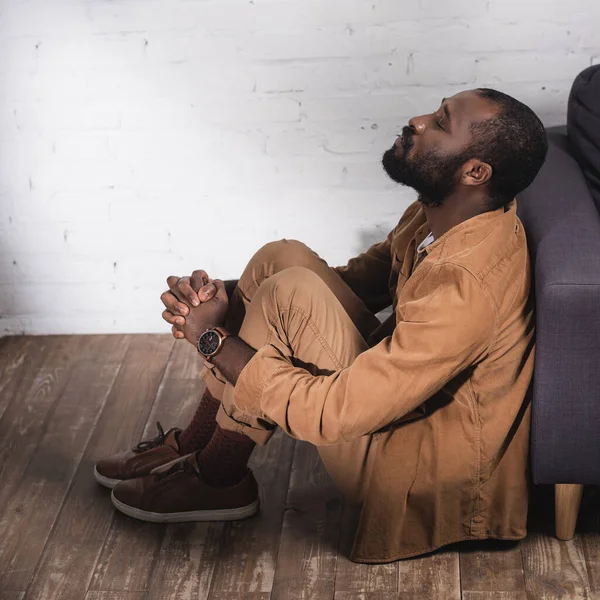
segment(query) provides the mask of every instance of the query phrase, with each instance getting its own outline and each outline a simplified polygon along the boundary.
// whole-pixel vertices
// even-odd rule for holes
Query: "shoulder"
[[[420,266],[408,282],[400,298],[396,308],[397,322],[411,323],[411,326],[428,327],[438,332],[439,344],[452,344],[459,339],[461,344],[480,343],[486,348],[491,344],[497,332],[498,314],[493,300],[480,280],[468,269],[461,265],[448,261],[441,261],[425,267],[425,262]],[[421,273],[415,278],[420,269]]]
[[[525,233],[521,222],[517,220],[516,225],[510,233],[499,227],[493,230],[476,244],[451,256],[447,256],[443,262],[446,271],[452,268],[455,274],[462,273],[464,281],[467,276],[476,283],[492,305],[496,314],[504,313],[502,307],[509,299],[511,304],[525,302],[530,293],[531,283],[531,270],[530,261]]]
[[[465,314],[486,313],[490,316],[495,315],[494,303],[484,283],[467,266],[451,261],[440,261],[427,265],[423,264],[420,268],[421,272],[417,271],[409,280],[404,298],[411,303],[418,303],[429,311],[433,309],[446,311],[451,310],[464,309]]]

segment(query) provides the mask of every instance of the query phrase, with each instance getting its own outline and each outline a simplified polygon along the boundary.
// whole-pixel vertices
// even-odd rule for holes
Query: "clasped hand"
[[[161,317],[172,326],[172,334],[177,339],[185,339],[195,346],[201,334],[208,329],[224,325],[228,308],[228,298],[223,281],[209,278],[204,270],[195,270],[190,277],[183,277],[171,276],[166,279],[169,289],[162,294],[160,298],[165,307]]]

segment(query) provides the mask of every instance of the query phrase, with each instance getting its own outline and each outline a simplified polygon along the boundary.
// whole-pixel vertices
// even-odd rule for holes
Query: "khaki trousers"
[[[380,324],[378,320],[326,262],[302,243],[290,239],[268,244],[259,250],[249,262],[230,301],[226,328],[237,334],[253,348],[258,349],[267,344],[275,345],[295,365],[306,369],[313,374],[328,374],[350,365],[360,353],[367,349],[366,337]],[[317,448],[328,472],[344,494],[355,500],[361,500],[366,477],[368,452],[372,436],[364,436],[354,441]],[[233,402],[233,387],[212,365],[206,372],[204,379],[207,387],[214,397],[222,402],[216,420],[222,428],[243,433],[262,446],[270,439],[276,426],[273,422],[243,413]]]

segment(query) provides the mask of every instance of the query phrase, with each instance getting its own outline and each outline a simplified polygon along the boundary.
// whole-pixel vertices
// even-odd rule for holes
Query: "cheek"
[[[436,132],[431,132],[428,138],[424,139],[423,142],[420,146],[420,150],[424,153],[440,154],[444,154],[448,152],[447,146],[447,142]]]

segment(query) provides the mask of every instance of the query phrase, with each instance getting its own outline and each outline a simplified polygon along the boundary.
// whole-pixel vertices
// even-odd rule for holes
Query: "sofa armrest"
[[[533,388],[531,452],[534,483],[600,483],[600,328],[600,218],[580,168],[570,155],[565,136],[552,139],[547,162],[537,179],[524,194],[522,200],[526,215],[524,221],[535,262],[536,326],[536,353]]]

